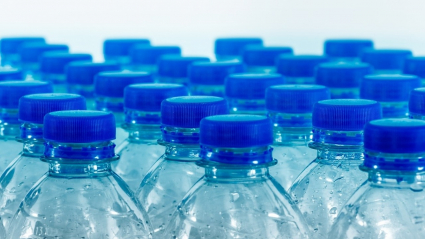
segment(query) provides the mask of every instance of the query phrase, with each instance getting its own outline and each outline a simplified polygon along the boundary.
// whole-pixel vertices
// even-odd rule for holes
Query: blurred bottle
[[[330,39],[325,41],[324,46],[324,53],[329,57],[331,61],[340,62],[358,62],[362,60],[360,58],[363,51],[367,49],[373,49],[374,44],[372,40],[362,39]]]
[[[15,80],[13,81],[20,80],[24,80],[24,75],[21,70],[13,68],[0,68],[0,82],[2,81],[6,81]]]
[[[105,61],[115,61],[119,63],[123,69],[129,70],[131,62],[130,53],[131,49],[137,45],[150,45],[150,41],[148,39],[132,38],[127,39],[106,39],[103,44],[103,53]]]
[[[414,119],[418,119],[425,120],[425,88],[417,88],[410,92],[409,103],[409,118]]]
[[[248,46],[253,45],[258,45],[262,46],[263,42],[261,38],[240,37],[242,38],[219,38],[215,40],[214,49],[215,55],[217,60],[220,61],[241,60],[244,49]]]
[[[361,61],[370,64],[373,68],[375,74],[398,74],[402,73],[404,64],[405,58],[412,56],[412,52],[409,50],[399,50],[393,49],[389,50],[377,49],[367,49],[362,52]]]
[[[293,55],[293,50],[289,47],[269,47],[258,45],[253,45],[245,47],[243,51],[242,58],[243,62],[247,65],[247,72],[254,73],[276,73],[276,62],[277,58],[281,55]]]
[[[158,62],[158,82],[163,83],[184,84],[182,85],[188,86],[189,84],[188,72],[188,68],[192,63],[197,62],[210,62],[209,58],[205,57],[189,57],[174,55],[165,55],[161,56]]]
[[[285,77],[285,81],[289,84],[315,84],[315,74],[317,66],[322,63],[329,61],[327,57],[323,56],[315,55],[285,55],[279,56],[276,60],[276,64],[277,72]]]
[[[421,86],[425,86],[425,57],[407,57],[404,63],[403,74],[417,75],[416,76],[420,77],[422,82]]]
[[[3,67],[10,68],[14,68],[19,67],[20,63],[20,58],[19,51],[21,46],[26,43],[45,43],[45,39],[41,37],[6,37],[0,39],[0,44],[1,66]]]
[[[161,56],[166,55],[181,55],[181,51],[180,47],[176,46],[157,46],[141,45],[137,45],[131,49],[130,54],[131,62],[131,66],[132,70],[149,72],[155,74],[157,73],[158,69],[158,62]]]

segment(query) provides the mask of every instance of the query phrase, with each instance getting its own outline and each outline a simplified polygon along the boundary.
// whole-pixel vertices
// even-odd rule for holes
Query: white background
[[[414,55],[425,55],[425,0],[254,0],[93,0],[0,0],[0,37],[11,36],[36,35],[45,36],[50,43],[69,43],[72,52],[91,52],[97,61],[102,60],[102,41],[108,37],[148,37],[154,45],[178,45],[182,47],[184,55],[194,55],[213,56],[213,42],[215,38],[226,36],[261,36],[267,45],[277,46],[281,45],[293,47],[296,54],[321,54],[323,42],[326,38],[336,38],[349,37],[374,39],[376,48],[403,48],[413,50]]]

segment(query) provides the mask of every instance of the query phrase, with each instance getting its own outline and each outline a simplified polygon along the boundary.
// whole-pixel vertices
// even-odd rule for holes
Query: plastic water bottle
[[[362,82],[360,92],[360,98],[378,101],[381,103],[384,118],[404,118],[408,117],[408,104],[410,92],[421,85],[421,80],[417,76],[409,75],[398,75],[395,74],[391,75],[371,75],[365,76]]]
[[[247,66],[247,72],[254,73],[276,73],[276,59],[281,55],[293,55],[293,50],[289,47],[269,47],[258,45],[254,45],[248,46],[243,50],[242,60]]]
[[[115,138],[115,122],[113,114],[99,111],[58,111],[46,115],[44,119],[44,130],[45,150],[42,160],[49,164],[48,172],[34,185],[21,203],[8,229],[8,238],[122,238],[150,238],[150,230],[147,216],[140,204],[135,198],[124,181],[111,170],[111,161],[118,159],[114,151],[115,146],[112,142]]]
[[[243,52],[246,46],[251,45],[263,45],[263,42],[261,38],[251,37],[243,37],[239,38],[219,38],[215,40],[214,50],[216,58],[218,61],[241,60]]]
[[[405,59],[408,57],[412,56],[412,52],[409,50],[399,50],[393,49],[389,50],[377,49],[367,49],[362,52],[361,61],[370,64],[373,68],[375,74],[399,74],[402,72]]]
[[[195,62],[210,62],[210,59],[206,57],[189,57],[174,55],[165,55],[160,57],[158,61],[158,82],[163,83],[167,83],[182,84],[187,86],[189,85],[188,70],[189,65]]]
[[[103,44],[103,53],[105,61],[117,61],[121,65],[123,69],[130,69],[130,65],[131,61],[130,56],[130,51],[134,46],[139,45],[150,45],[150,40],[146,39],[132,38],[127,39],[106,39]]]
[[[194,62],[189,68],[189,83],[191,95],[204,95],[224,97],[225,86],[224,85],[226,77],[231,74],[237,73],[241,73],[245,71],[245,67],[243,63],[239,62]]]
[[[34,94],[21,97],[19,103],[19,120],[23,123],[21,126],[21,134],[19,138],[19,142],[23,143],[23,149],[20,155],[12,161],[0,177],[0,212],[5,228],[8,228],[10,220],[18,209],[19,205],[31,188],[48,170],[48,164],[38,159],[44,154],[43,125],[43,119],[45,114],[56,111],[65,110],[86,110],[86,101],[82,96],[70,94]]]
[[[423,88],[417,88],[410,92],[409,105],[408,103],[409,111],[409,118],[414,119],[418,119],[425,120],[425,88],[421,87]]]
[[[373,49],[374,44],[372,40],[364,39],[330,39],[325,41],[324,46],[324,52],[332,61],[341,62],[356,62],[360,61],[360,58],[363,51],[367,49]]]
[[[24,76],[21,70],[12,68],[1,68],[0,71],[0,83],[1,81],[12,80],[21,80],[25,77]]]
[[[165,148],[157,143],[161,136],[161,131],[160,127],[161,121],[161,102],[168,98],[188,95],[188,91],[185,86],[177,84],[134,84],[125,88],[124,95],[125,123],[121,126],[128,132],[128,138],[116,148],[121,159],[112,164],[114,170],[129,186],[131,190],[136,191],[148,171],[160,157],[165,152]]]
[[[208,96],[186,96],[170,98],[163,101],[161,106],[162,134],[162,139],[159,143],[166,147],[165,153],[152,167],[143,180],[137,193],[137,197],[143,205],[151,220],[155,237],[160,238],[167,238],[162,235],[165,226],[170,220],[173,213],[184,196],[187,192],[203,175],[203,170],[196,163],[199,159],[199,126],[201,119],[208,116],[228,113],[228,108],[227,103],[223,98]]]
[[[160,57],[164,55],[181,55],[181,51],[180,47],[176,46],[157,46],[141,45],[137,45],[131,49],[130,54],[131,61],[131,65],[132,70],[139,71],[143,71],[153,73],[157,73],[158,68],[157,64]]]
[[[116,130],[117,130],[115,143],[119,145],[128,137],[128,133],[121,127],[124,122],[124,89],[127,85],[142,83],[153,83],[153,78],[151,74],[144,72],[134,72],[126,71],[120,72],[101,72],[95,76],[94,83],[94,90],[96,110],[111,112],[114,114],[117,125]]]
[[[41,80],[54,83],[54,91],[57,93],[67,93],[66,83],[66,79],[65,68],[68,63],[75,61],[92,61],[92,56],[89,54],[79,53],[81,54],[73,53],[51,52],[47,52],[42,54],[39,60],[40,62],[40,74]]]
[[[205,169],[205,175],[190,189],[170,221],[165,238],[304,238],[310,237],[308,227],[299,211],[286,192],[269,174],[269,168],[277,163],[272,156],[272,123],[267,117],[251,115],[224,115],[208,117],[202,120],[200,128],[201,160],[197,164]]]
[[[372,73],[372,68],[369,64],[361,63],[340,62],[338,63],[324,63],[318,66],[316,73],[316,84],[323,85],[329,88],[331,93],[331,98],[336,99],[353,99],[360,98],[360,94],[359,90],[364,76]]]
[[[265,92],[268,87],[275,85],[280,85],[285,83],[284,78],[280,74],[243,73],[239,74],[233,74],[227,77],[225,81],[225,95],[229,105],[230,113],[237,114],[245,114],[266,115],[266,111]]]
[[[289,84],[315,84],[315,72],[318,65],[322,63],[328,62],[329,60],[326,56],[312,55],[284,55],[276,58],[276,64],[277,72],[285,77],[286,82]]]
[[[368,177],[367,181],[358,188],[341,211],[328,237],[334,239],[347,238],[425,238],[425,233],[423,222],[425,215],[423,204],[425,195],[423,181],[425,164],[423,160],[425,149],[425,121],[410,119],[384,119],[370,122],[365,126],[364,135],[365,159],[360,168]]]
[[[298,176],[290,190],[291,195],[306,219],[313,233],[313,238],[326,238],[331,226],[339,212],[352,193],[367,179],[367,175],[358,170],[358,167],[362,162],[364,158],[363,151],[363,129],[365,124],[372,120],[381,118],[381,108],[378,102],[369,100],[353,99],[341,99],[337,100],[326,100],[316,103],[313,110],[313,142],[309,144],[310,148],[317,150],[317,158]]]
[[[22,151],[22,143],[16,141],[16,137],[19,136],[21,123],[18,118],[18,112],[19,100],[23,95],[42,93],[53,93],[53,87],[50,83],[37,81],[5,81],[0,83],[0,146],[1,150],[0,155],[0,173],[2,173],[13,159]]]
[[[270,175],[287,190],[288,190],[298,176],[313,160],[317,154],[316,150],[309,148],[308,145],[312,139],[312,114],[314,104],[319,101],[330,99],[329,89],[323,86],[317,85],[282,85],[269,87],[266,91],[266,106],[269,118],[272,120],[274,126],[273,131],[274,135],[273,148],[273,155],[278,164],[270,169]]]
[[[422,84],[422,86],[425,86],[425,57],[407,57],[404,62],[403,74],[409,74],[419,76],[417,77],[421,78]]]
[[[45,39],[41,37],[5,37],[7,38],[2,38],[1,37],[0,42],[1,66],[6,67],[19,67],[20,59],[19,50],[22,45],[26,43],[44,43]]]

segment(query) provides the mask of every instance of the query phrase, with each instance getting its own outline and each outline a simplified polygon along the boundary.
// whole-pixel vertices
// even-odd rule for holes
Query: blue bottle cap
[[[44,118],[44,140],[66,143],[91,143],[114,140],[116,137],[116,125],[114,116],[112,113],[99,111],[77,110],[72,110],[68,111],[59,111],[46,114]]]
[[[34,81],[5,81],[0,83],[0,108],[14,109],[18,109],[19,103],[19,99],[23,96],[31,94],[46,93],[53,93],[53,88],[52,84],[48,82]]]
[[[89,85],[93,84],[95,75],[103,71],[117,71],[121,69],[120,65],[116,62],[112,61],[110,62],[97,63],[91,62],[73,62],[69,63],[66,67],[66,78],[68,84],[74,84]]]
[[[103,54],[106,56],[127,56],[130,54],[130,50],[136,45],[150,45],[150,40],[146,39],[106,39],[103,44]]]
[[[415,75],[421,78],[425,78],[425,57],[407,57],[404,63],[403,74],[408,74]]]
[[[62,44],[56,44],[34,43],[28,43],[30,44],[25,44],[21,47],[19,52],[20,56],[22,62],[34,63],[38,62],[40,57],[43,53],[52,51],[63,52],[68,52],[70,48],[66,45]]]
[[[0,81],[11,80],[23,80],[23,76],[21,71],[17,69],[0,69]]]
[[[351,58],[360,57],[362,51],[369,48],[373,48],[373,44],[374,45],[372,40],[362,39],[330,39],[325,41],[324,46],[324,50],[326,55],[331,57],[346,58]]]
[[[65,66],[69,63],[75,61],[92,61],[92,57],[90,54],[78,53],[65,53],[59,52],[61,53],[53,52],[45,52],[40,58],[40,71],[44,73],[55,74],[64,74],[65,72]]]
[[[369,75],[365,76],[362,82],[360,90],[360,97],[364,99],[368,99],[385,102],[408,101],[409,99],[409,95],[412,90],[421,86],[421,80],[417,76],[409,75],[401,75],[395,74],[387,75],[381,74],[383,75]]]
[[[380,104],[376,101],[359,99],[333,99],[331,100],[324,100],[316,103],[313,109],[313,127],[327,130],[338,131],[362,131],[366,123],[372,120],[383,118]]]
[[[45,39],[41,37],[6,37],[8,38],[4,38],[0,39],[0,52],[3,54],[18,54],[19,50],[22,45],[23,44],[32,42],[43,43],[45,42]]]
[[[284,78],[279,74],[257,74],[243,73],[241,74],[233,74],[228,76],[225,81],[225,93],[226,97],[232,98],[247,99],[265,99],[265,92],[268,87],[275,85],[285,84]]]
[[[37,124],[43,124],[44,116],[48,113],[57,111],[70,110],[86,110],[86,102],[85,98],[79,95],[73,94],[55,94],[49,93],[47,94],[37,94],[27,95],[20,98],[19,103],[19,120],[25,122]]]
[[[323,86],[319,85],[278,85],[269,87],[266,91],[266,106],[267,110],[272,111],[283,113],[295,114],[300,113],[312,113],[314,104],[319,101],[330,99],[330,94],[329,89]]]
[[[242,59],[243,57],[243,61],[246,65],[253,66],[275,66],[277,57],[282,54],[288,54],[292,55],[294,53],[293,52],[292,48],[288,47],[268,47],[256,45],[252,45],[254,46],[247,46],[243,52]]]
[[[422,88],[417,88],[410,92],[409,105],[409,111],[412,113],[423,115],[425,115],[425,89],[424,87]]]
[[[284,55],[277,58],[276,62],[277,68],[277,72],[285,76],[292,77],[314,77],[316,66],[329,60],[326,56],[312,55]]]
[[[162,125],[174,127],[187,128],[199,128],[200,120],[208,116],[225,114],[229,113],[227,101],[220,97],[208,96],[183,96],[179,97],[169,98],[163,101],[161,105],[161,117]]]
[[[153,83],[153,78],[151,74],[146,72],[117,71],[118,72],[101,72],[95,76],[94,84],[95,90],[95,95],[98,96],[109,97],[124,98],[124,88],[129,85],[133,84],[146,83]]]
[[[412,55],[412,52],[409,50],[385,50],[367,49],[362,52],[361,58],[362,62],[366,62],[373,66],[374,70],[402,70],[404,62],[406,58]]]
[[[206,57],[188,57],[173,55],[165,55],[161,57],[160,58],[158,62],[158,74],[159,76],[176,78],[186,78],[188,75],[188,66],[195,62],[210,62],[210,59]]]
[[[164,55],[181,55],[181,48],[177,46],[156,46],[140,45],[136,45],[135,47],[131,49],[130,54],[132,63],[136,64],[155,65],[157,64],[160,57]]]
[[[263,45],[263,42],[261,38],[219,38],[215,40],[215,54],[217,55],[232,56],[238,56],[242,55],[242,53],[245,47],[249,45]]]
[[[196,62],[189,66],[189,79],[191,84],[210,85],[224,85],[225,80],[228,75],[236,73],[241,73],[245,71],[245,66],[240,62]]]
[[[317,67],[316,78],[316,84],[323,85],[327,86],[331,88],[355,88],[360,87],[361,82],[364,76],[372,72],[372,68],[369,64],[363,63],[356,63],[345,62],[341,63],[325,63],[321,64]]]

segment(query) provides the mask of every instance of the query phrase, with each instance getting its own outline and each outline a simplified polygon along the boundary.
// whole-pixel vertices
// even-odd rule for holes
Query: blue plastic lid
[[[330,99],[330,94],[329,89],[323,86],[319,85],[278,85],[269,87],[266,91],[266,106],[267,110],[272,111],[283,113],[297,114],[298,113],[312,113],[314,104],[319,101],[324,100]]]
[[[251,66],[275,66],[277,57],[282,54],[288,54],[292,55],[294,53],[293,52],[292,48],[288,47],[268,47],[256,45],[252,45],[254,46],[249,46],[245,48],[242,55],[243,61],[246,65]]]
[[[161,56],[166,55],[181,55],[181,48],[177,46],[156,46],[140,45],[136,45],[135,47],[131,49],[130,54],[132,63],[139,64],[152,65],[156,65]]]
[[[106,39],[103,44],[103,54],[106,56],[127,56],[130,54],[130,50],[136,45],[150,45],[150,40],[146,39],[138,39],[134,38],[136,39]]]
[[[33,63],[39,62],[39,59],[42,54],[46,52],[54,51],[63,52],[68,52],[70,48],[66,45],[62,44],[56,44],[34,43],[28,43],[30,44],[25,44],[21,47],[19,52],[20,56],[22,62],[35,62]]]
[[[19,120],[25,122],[37,124],[43,124],[44,116],[48,113],[57,111],[70,110],[86,110],[86,102],[85,98],[79,95],[73,94],[63,94],[57,93],[55,94],[49,93],[47,94],[37,94],[27,95],[20,98],[19,103]]]
[[[153,83],[154,80],[152,74],[145,72],[116,71],[118,72],[101,72],[95,76],[94,84],[95,90],[95,96],[114,97],[120,98],[124,97],[124,88],[129,85],[133,84],[146,83]]]
[[[210,59],[206,57],[188,57],[173,55],[165,55],[161,57],[160,58],[158,62],[158,74],[159,76],[176,78],[186,78],[188,75],[188,67],[194,62],[210,62]]]
[[[94,83],[94,77],[99,73],[103,71],[116,71],[121,70],[120,65],[116,62],[113,61],[109,62],[98,63],[90,62],[73,62],[69,63],[66,67],[66,78],[68,84],[73,84],[90,85]]]
[[[409,50],[385,50],[367,49],[362,52],[361,58],[362,62],[366,62],[373,66],[374,70],[402,70],[403,68],[404,62],[406,58],[412,55],[412,52]]]
[[[11,80],[22,80],[23,78],[22,72],[18,69],[1,69],[0,67],[0,81]]]
[[[23,44],[32,42],[43,43],[45,42],[45,39],[41,37],[7,37],[5,38],[1,38],[0,41],[0,52],[3,54],[15,54],[19,53],[19,50],[22,45]]]
[[[403,74],[408,74],[415,75],[421,78],[425,78],[425,57],[407,57],[404,63]]]
[[[46,93],[53,93],[53,88],[52,84],[48,82],[36,81],[5,81],[0,83],[0,108],[18,109],[19,103],[19,99],[23,96],[31,94]]]
[[[329,60],[326,56],[312,55],[284,55],[277,58],[276,63],[277,72],[285,76],[292,77],[314,77],[316,66]]]
[[[161,105],[161,115],[162,125],[174,127],[187,128],[199,128],[200,120],[208,116],[225,114],[229,113],[227,101],[220,97],[208,96],[183,96],[179,97],[169,98],[163,101]]]
[[[194,84],[209,85],[224,85],[225,80],[228,75],[236,73],[241,73],[245,71],[245,66],[240,62],[232,62],[196,62],[189,66],[189,77],[190,83]]]
[[[360,57],[360,56],[364,49],[373,48],[373,44],[374,45],[372,40],[362,39],[328,39],[330,40],[326,40],[324,44],[324,48],[325,54],[331,57],[346,58]]]
[[[362,82],[360,90],[360,97],[364,99],[368,99],[385,102],[408,101],[410,93],[412,90],[421,86],[421,80],[417,76],[409,75],[401,75],[395,74],[387,75],[381,74],[383,75],[369,75],[365,76]]]
[[[345,62],[341,63],[325,63],[321,64],[317,67],[316,78],[316,84],[323,85],[327,86],[331,88],[353,88],[360,87],[361,82],[364,76],[372,72],[372,68],[369,64],[363,63],[356,63]]]
[[[69,63],[75,61],[92,61],[92,57],[90,54],[78,53],[65,53],[59,52],[61,53],[53,52],[45,52],[40,58],[40,71],[44,73],[57,74],[64,74],[65,72],[65,66]]]
[[[325,100],[317,102],[314,106],[313,111],[313,127],[327,130],[340,131],[362,131],[366,123],[372,120],[383,118],[380,104],[376,101],[359,99],[333,99],[331,100]]]
[[[409,111],[412,113],[423,115],[425,115],[425,87],[421,88],[417,88],[410,92],[409,105]]]
[[[242,55],[242,53],[246,46],[251,45],[263,45],[263,42],[261,38],[219,38],[215,40],[215,54],[217,55],[230,56],[238,56]]]
[[[225,96],[230,98],[249,99],[265,99],[265,92],[268,87],[275,85],[285,84],[284,78],[279,74],[259,74],[243,73],[241,74],[233,74],[228,76],[225,81]]]

